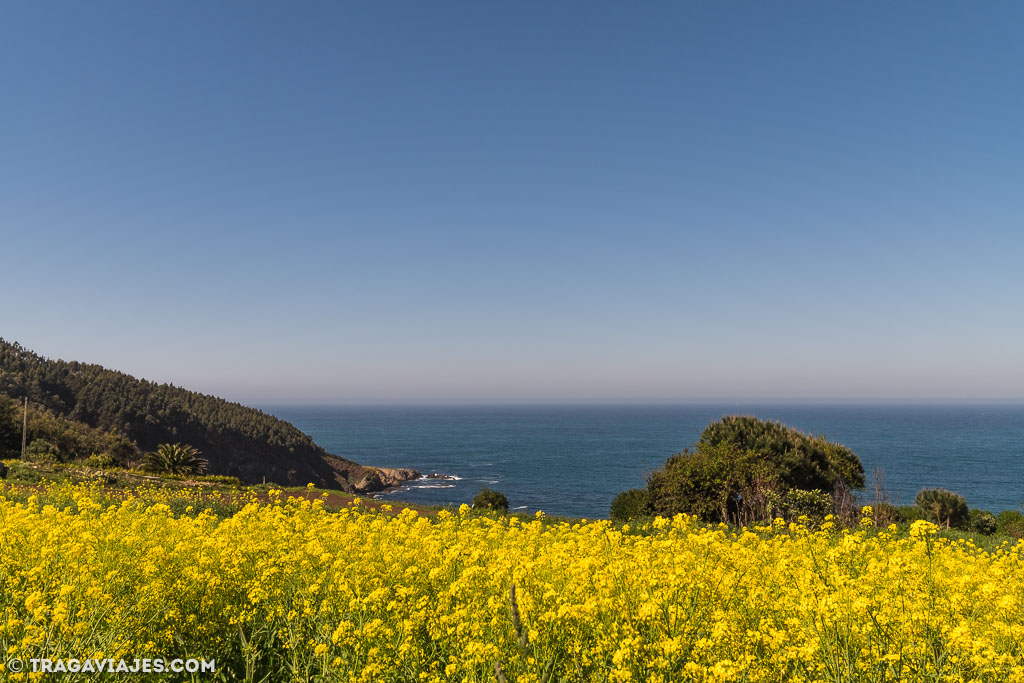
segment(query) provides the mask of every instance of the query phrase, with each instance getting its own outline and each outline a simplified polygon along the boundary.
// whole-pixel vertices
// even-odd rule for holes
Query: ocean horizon
[[[848,446],[862,459],[869,484],[862,497],[873,499],[872,483],[875,470],[880,470],[885,488],[893,504],[911,504],[920,488],[947,488],[963,495],[970,506],[995,512],[1020,508],[1024,500],[1024,404],[968,403],[825,404],[777,403],[654,404],[638,405],[589,404],[261,406],[264,410],[292,423],[330,452],[366,465],[415,468],[425,474],[438,473],[452,479],[422,479],[378,495],[382,498],[413,503],[457,506],[470,501],[483,486],[504,492],[513,510],[590,518],[606,518],[611,501],[619,491],[644,486],[648,475],[662,466],[668,457],[694,445],[705,425],[728,414],[744,414],[778,421]]]

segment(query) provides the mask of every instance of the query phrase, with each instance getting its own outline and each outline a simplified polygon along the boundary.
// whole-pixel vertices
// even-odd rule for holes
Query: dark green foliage
[[[0,459],[20,458],[22,421],[22,414],[17,402],[0,395]]]
[[[615,521],[627,521],[634,518],[651,516],[652,511],[648,489],[631,489],[622,492],[613,499],[610,508],[610,518]]]
[[[27,445],[25,452],[25,460],[32,462],[52,464],[60,461],[60,454],[56,446],[52,443],[43,439],[36,439]]]
[[[84,459],[92,453],[105,452],[128,464],[138,460],[143,452],[155,449],[161,443],[191,443],[203,452],[212,472],[235,476],[248,483],[259,483],[265,479],[283,484],[314,484],[327,488],[351,489],[351,483],[366,477],[366,468],[327,453],[308,436],[290,424],[261,411],[170,385],[142,380],[92,364],[46,359],[24,348],[0,339],[0,455],[19,456],[21,427],[17,404],[26,396],[30,400],[29,438],[43,438],[55,444],[66,459]]]
[[[670,457],[662,470],[651,475],[648,482],[649,506],[654,514],[669,515],[684,512],[709,521],[745,524],[778,516],[794,519],[804,515],[819,523],[833,508],[833,493],[864,486],[864,470],[857,456],[846,447],[803,433],[774,421],[764,421],[748,416],[728,416],[709,425],[703,432],[694,449]]]
[[[131,462],[137,459],[140,454],[136,445],[128,438],[115,432],[91,427],[83,423],[60,416],[47,409],[30,404],[28,426],[28,440],[43,439],[53,444],[63,460],[67,461],[83,459],[94,453],[108,453],[122,462]]]
[[[475,496],[472,503],[472,508],[479,509],[487,508],[502,512],[507,512],[509,506],[508,501],[505,495],[499,491],[489,489],[485,487]]]
[[[975,509],[969,510],[969,529],[975,532],[986,535],[994,534],[997,530],[997,523],[996,518],[990,511]]]
[[[964,498],[954,492],[943,489],[922,489],[915,498],[915,503],[924,513],[927,520],[948,528],[966,528],[968,521],[969,512],[967,504]]]
[[[657,515],[670,516],[679,513],[694,515],[709,521],[742,523],[755,519],[763,519],[769,516],[771,504],[781,496],[779,482],[769,463],[752,451],[740,451],[730,443],[703,445],[693,452],[685,451],[669,458],[663,469],[651,475],[648,486],[652,511]]]
[[[7,465],[2,462],[0,462],[0,478],[4,478],[6,477],[8,473],[8,469]]]
[[[896,508],[899,515],[897,522],[909,523],[920,520],[926,519],[926,514],[921,508],[915,505],[909,505],[907,506],[900,506]]]
[[[182,476],[203,474],[208,463],[199,456],[199,450],[189,445],[176,443],[174,444],[162,444],[153,452],[146,454],[143,460],[143,468],[148,471],[160,474],[183,475]]]
[[[1018,511],[1008,510],[1000,513],[996,517],[997,529],[998,533],[1010,536],[1017,539],[1024,538],[1024,514]]]
[[[120,467],[121,465],[118,460],[108,453],[94,453],[87,458],[84,463],[87,466],[102,469],[107,469]]]
[[[833,492],[840,483],[849,488],[863,488],[865,481],[864,469],[858,457],[847,447],[827,441],[823,437],[811,436],[773,420],[761,420],[755,417],[732,415],[712,423],[704,430],[697,444],[698,449],[711,445],[729,444],[737,451],[752,452],[771,463],[772,470],[787,488]]]

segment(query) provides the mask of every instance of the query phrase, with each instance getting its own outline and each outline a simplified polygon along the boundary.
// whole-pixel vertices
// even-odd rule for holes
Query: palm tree
[[[191,475],[202,474],[206,469],[209,462],[199,457],[199,451],[191,445],[177,443],[175,444],[160,444],[155,452],[147,453],[143,460],[143,469],[156,473],[182,475]]]

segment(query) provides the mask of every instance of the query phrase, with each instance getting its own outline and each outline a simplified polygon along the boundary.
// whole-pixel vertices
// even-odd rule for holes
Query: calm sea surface
[[[970,506],[997,511],[1019,508],[1024,501],[1024,406],[793,406],[728,405],[724,406],[536,407],[411,407],[265,408],[311,435],[324,449],[364,464],[410,468],[454,476],[458,480],[419,480],[382,497],[411,502],[455,505],[469,501],[484,486],[505,492],[512,508],[583,517],[607,517],[610,500],[621,490],[643,486],[647,475],[662,465],[668,456],[692,445],[709,422],[728,414],[749,414],[774,419],[844,444],[860,456],[870,481],[874,467],[884,468],[885,486],[897,503],[910,504],[921,487],[943,487],[962,493]]]

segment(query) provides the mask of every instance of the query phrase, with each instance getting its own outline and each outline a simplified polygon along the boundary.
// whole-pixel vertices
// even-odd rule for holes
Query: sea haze
[[[504,491],[513,509],[592,518],[607,517],[610,502],[620,490],[644,486],[646,476],[663,464],[668,456],[694,444],[704,426],[726,414],[748,414],[775,420],[847,445],[859,455],[870,478],[875,467],[883,468],[886,487],[896,503],[910,504],[921,487],[943,487],[962,493],[970,506],[997,512],[1020,507],[1024,499],[1024,406],[990,406],[710,405],[704,406],[279,407],[263,408],[311,435],[325,449],[363,464],[413,468],[459,478],[412,481],[408,486],[383,494],[383,498],[420,503],[457,505],[469,501],[483,486]]]

